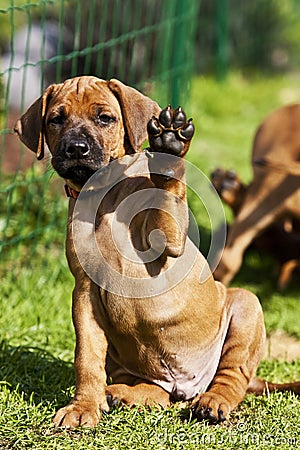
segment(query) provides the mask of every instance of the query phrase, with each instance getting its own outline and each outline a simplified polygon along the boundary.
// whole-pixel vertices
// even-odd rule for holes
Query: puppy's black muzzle
[[[78,160],[85,158],[89,155],[90,151],[90,147],[87,141],[74,139],[67,144],[64,150],[66,158]]]
[[[92,140],[82,136],[82,131],[80,136],[72,135],[74,136],[65,136],[62,140],[60,146],[54,154],[52,158],[52,166],[61,177],[71,180],[78,185],[83,186],[90,176],[102,166],[103,162],[103,153],[101,148]]]

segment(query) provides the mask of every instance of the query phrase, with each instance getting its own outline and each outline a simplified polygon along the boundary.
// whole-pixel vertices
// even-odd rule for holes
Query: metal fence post
[[[217,43],[216,66],[216,72],[217,78],[220,82],[226,78],[228,69],[228,0],[216,0],[216,27]]]
[[[178,19],[175,26],[173,26],[172,35],[173,40],[172,57],[170,64],[173,69],[170,81],[171,82],[170,91],[170,98],[173,106],[177,107],[181,101],[181,92],[186,90],[189,83],[188,77],[193,73],[195,53],[195,28],[196,20],[200,4],[200,0],[176,0],[176,16]]]

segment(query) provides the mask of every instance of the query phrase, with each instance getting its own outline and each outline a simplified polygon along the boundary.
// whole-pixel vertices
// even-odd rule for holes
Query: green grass
[[[120,407],[104,416],[98,427],[92,430],[79,429],[70,431],[55,429],[51,421],[56,409],[66,403],[74,392],[74,378],[72,364],[75,339],[71,321],[71,294],[73,282],[64,257],[63,219],[57,218],[57,232],[54,227],[37,238],[39,244],[28,242],[28,249],[20,244],[17,251],[12,251],[10,263],[1,263],[0,339],[0,449],[126,449],[217,449],[300,448],[299,426],[300,414],[300,401],[295,395],[278,393],[259,398],[249,395],[224,424],[214,427],[191,421],[188,411],[175,407],[165,410],[158,409]],[[210,78],[199,78],[193,83],[192,100],[183,106],[188,115],[193,116],[196,126],[196,135],[188,158],[207,174],[218,165],[235,168],[247,182],[251,177],[249,158],[253,133],[262,118],[272,109],[289,101],[297,101],[300,97],[299,79],[291,78],[264,79],[259,77],[246,80],[238,74],[232,74],[227,83],[217,84]],[[280,328],[300,339],[300,312],[299,287],[295,279],[284,294],[279,294],[275,288],[276,278],[273,260],[253,252],[247,252],[242,269],[234,281],[235,285],[246,287],[259,295],[262,302],[268,333]],[[276,361],[261,361],[259,375],[278,382],[300,379],[300,360],[291,363]],[[196,200],[191,198],[193,210],[202,231],[206,232],[208,222]],[[66,199],[48,196],[47,204],[58,202],[59,217],[66,213]],[[16,215],[12,234],[18,226],[18,207],[11,210]],[[25,225],[34,227],[34,212]],[[38,194],[30,201],[37,204],[41,201]],[[39,218],[42,225],[47,218],[46,214]],[[30,253],[30,246],[36,246],[34,251]],[[10,253],[4,258],[9,259]]]

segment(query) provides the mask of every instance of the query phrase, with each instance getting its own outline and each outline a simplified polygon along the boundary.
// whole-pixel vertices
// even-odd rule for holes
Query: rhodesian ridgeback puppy
[[[277,284],[277,288],[282,291],[287,287],[292,277],[293,273],[296,269],[299,271],[300,263],[299,257],[300,253],[300,234],[299,229],[300,223],[289,219],[279,218],[274,222],[253,240],[255,248],[264,253],[272,255],[279,264],[279,268]],[[211,173],[211,180],[213,185],[224,203],[230,207],[235,218],[238,215],[246,197],[248,187],[241,180],[235,171],[218,168]],[[284,170],[282,166],[277,170]],[[295,171],[295,167],[290,168]]]
[[[241,265],[244,252],[254,239],[273,223],[283,218],[300,220],[300,188],[299,179],[300,171],[299,167],[300,153],[300,105],[296,104],[283,107],[274,111],[262,122],[257,131],[254,139],[252,153],[253,179],[246,192],[245,197],[233,224],[229,230],[226,245],[220,262],[214,274],[215,278],[228,285],[239,269]]]
[[[223,421],[243,399],[247,389],[262,392],[265,386],[263,381],[252,381],[263,351],[265,332],[261,306],[255,295],[242,289],[228,289],[214,280],[203,257],[187,237],[188,220],[183,158],[189,147],[195,129],[180,107],[175,112],[170,106],[163,110],[152,100],[117,80],[106,81],[86,76],[67,80],[63,84],[51,85],[17,122],[16,131],[23,142],[42,159],[45,140],[51,152],[53,167],[66,182],[70,198],[66,248],[68,262],[75,279],[73,295],[73,318],[76,334],[75,364],[76,392],[70,403],[58,411],[54,419],[56,426],[95,426],[101,418],[101,411],[106,411],[116,399],[127,404],[157,404],[165,406],[175,401],[189,401],[195,417],[215,423]],[[141,145],[148,136],[151,150],[142,153]],[[300,392],[300,383],[284,386]],[[128,218],[134,208],[138,212]],[[269,384],[270,391],[278,386]],[[89,213],[96,206],[95,215]],[[125,202],[131,198],[129,207]]]

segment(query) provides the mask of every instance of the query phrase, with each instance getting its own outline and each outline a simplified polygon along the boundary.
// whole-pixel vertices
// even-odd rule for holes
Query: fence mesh
[[[19,264],[27,264],[33,256],[43,257],[48,247],[59,256],[64,233],[67,203],[62,192],[62,184],[55,175],[49,164],[35,163],[33,153],[22,147],[12,132],[15,121],[20,115],[41,93],[46,86],[73,76],[87,74],[106,79],[113,77],[138,88],[153,97],[162,105],[172,103],[175,107],[186,96],[194,66],[195,32],[199,0],[76,0],[2,0],[0,11],[0,40],[1,54],[0,77],[1,100],[0,125],[0,252],[4,270],[12,270]]]

